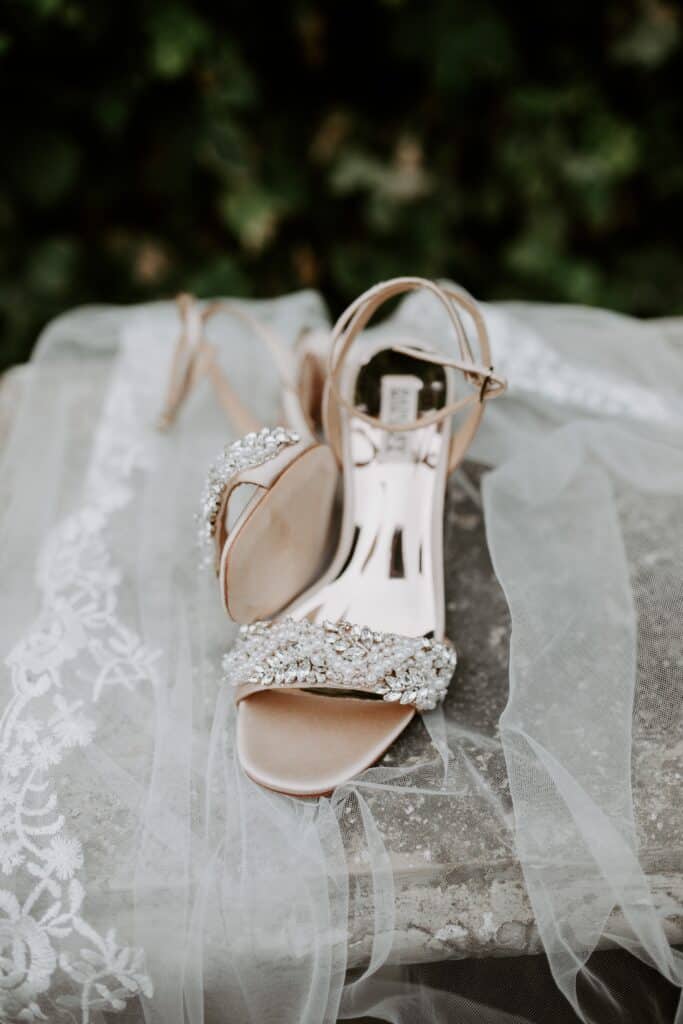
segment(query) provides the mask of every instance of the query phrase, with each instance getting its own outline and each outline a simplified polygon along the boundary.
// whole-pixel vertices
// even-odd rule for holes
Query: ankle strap
[[[158,424],[160,429],[167,429],[175,420],[182,405],[198,381],[204,376],[208,376],[219,401],[237,433],[241,435],[259,430],[264,425],[243,402],[228,380],[218,361],[215,346],[206,338],[205,331],[207,322],[218,313],[226,313],[235,317],[247,326],[264,343],[276,367],[283,390],[283,401],[288,419],[296,421],[293,425],[307,433],[294,382],[293,360],[281,338],[265,324],[236,304],[220,300],[212,301],[202,307],[195,297],[183,292],[176,299],[181,325],[181,329],[172,362],[165,402]]]
[[[339,408],[369,424],[391,432],[404,432],[445,421],[466,407],[473,406],[472,411],[460,428],[453,434],[449,455],[449,472],[456,468],[472,441],[481,420],[485,401],[502,393],[507,382],[493,371],[488,335],[483,317],[474,299],[464,290],[440,285],[421,277],[400,277],[375,285],[356,299],[341,316],[333,329],[328,368],[328,378],[324,414],[325,427],[329,443],[341,462]],[[460,357],[452,358],[406,345],[388,345],[387,349],[430,363],[459,370],[475,387],[471,394],[405,424],[390,424],[359,409],[344,397],[339,386],[341,370],[354,341],[379,307],[389,299],[399,294],[421,289],[431,292],[443,305],[457,338]],[[474,324],[482,360],[476,363],[461,314],[461,308],[470,315]]]

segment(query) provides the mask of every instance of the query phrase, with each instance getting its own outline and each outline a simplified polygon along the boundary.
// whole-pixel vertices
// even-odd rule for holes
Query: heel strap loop
[[[484,319],[474,299],[464,290],[437,284],[421,277],[400,277],[378,284],[358,297],[339,318],[333,330],[328,366],[328,377],[324,416],[328,440],[337,457],[341,461],[338,409],[342,408],[349,414],[371,425],[392,432],[405,432],[445,421],[467,407],[474,406],[466,421],[453,436],[449,456],[449,471],[453,470],[462,459],[479,426],[485,401],[502,393],[507,385],[505,379],[496,373],[491,365],[490,345]],[[390,424],[359,409],[341,393],[339,382],[342,368],[354,341],[379,307],[391,297],[413,290],[425,290],[435,295],[445,309],[456,336],[460,357],[454,358],[406,345],[387,345],[388,349],[430,363],[458,370],[477,388],[472,393],[405,424]],[[476,362],[460,311],[468,313],[474,324],[482,360]]]

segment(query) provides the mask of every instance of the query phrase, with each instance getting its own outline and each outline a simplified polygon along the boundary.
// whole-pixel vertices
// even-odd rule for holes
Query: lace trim
[[[131,397],[120,370],[109,394],[94,447],[80,508],[51,531],[39,554],[37,577],[44,604],[37,622],[5,659],[11,674],[12,694],[0,719],[0,870],[10,887],[0,887],[0,1020],[46,1021],[47,994],[62,973],[70,994],[57,996],[56,1005],[87,1024],[93,1011],[119,1011],[132,996],[152,996],[153,985],[145,969],[143,950],[119,944],[114,928],[102,934],[87,921],[82,873],[85,863],[82,843],[65,822],[52,769],[67,759],[71,751],[92,744],[96,725],[88,714],[81,665],[86,664],[94,703],[107,688],[122,687],[130,690],[150,680],[158,653],[147,649],[139,636],[116,617],[119,575],[104,541],[110,518],[133,498],[129,478],[147,462]],[[78,936],[78,951],[66,950],[65,940]],[[79,671],[66,671],[78,656]]]

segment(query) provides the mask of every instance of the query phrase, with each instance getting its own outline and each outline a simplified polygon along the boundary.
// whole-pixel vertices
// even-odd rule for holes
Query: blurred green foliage
[[[0,28],[0,76],[3,134],[0,180],[0,365],[26,358],[39,326],[62,309],[84,302],[126,302],[171,294],[182,287],[201,294],[270,295],[308,285],[323,289],[334,312],[369,283],[400,272],[452,276],[484,298],[513,297],[598,304],[649,316],[683,311],[683,282],[679,237],[683,178],[681,6],[672,0],[611,0],[542,5],[524,0],[375,0],[197,3],[181,0],[5,0]]]

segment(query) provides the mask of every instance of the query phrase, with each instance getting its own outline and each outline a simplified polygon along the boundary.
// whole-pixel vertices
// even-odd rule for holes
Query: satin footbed
[[[415,707],[351,697],[337,698],[302,690],[283,690],[265,689],[240,702],[237,717],[237,750],[243,769],[256,782],[265,787],[296,796],[324,796],[354,777],[378,760],[405,728],[416,713]]]

